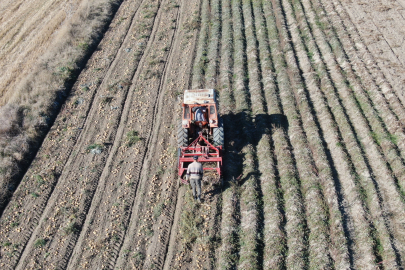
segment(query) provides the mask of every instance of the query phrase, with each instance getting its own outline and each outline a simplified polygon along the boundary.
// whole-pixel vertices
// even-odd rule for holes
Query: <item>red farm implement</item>
[[[198,156],[198,162],[202,163],[204,171],[211,171],[217,176],[208,178],[213,179],[211,184],[216,184],[221,183],[222,175],[222,154],[224,143],[224,133],[222,120],[218,114],[218,108],[214,89],[202,89],[198,90],[185,90],[184,95],[182,118],[179,123],[177,136],[178,144],[178,173],[180,178],[183,183],[188,183],[184,176],[187,170],[188,165],[193,161],[193,156]],[[188,141],[192,141],[191,145]]]
[[[214,179],[213,184],[218,184],[222,178],[222,146],[214,146],[200,133],[198,138],[193,141],[189,146],[185,147],[179,147],[178,170],[179,177],[181,178],[182,183],[187,184],[187,180],[183,176],[187,170],[187,165],[193,162],[193,157],[198,155],[198,162],[203,163],[203,170],[210,171],[215,171],[217,175]]]

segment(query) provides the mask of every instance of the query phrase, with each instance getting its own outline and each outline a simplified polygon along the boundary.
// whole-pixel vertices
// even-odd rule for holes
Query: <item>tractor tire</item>
[[[223,122],[222,118],[219,118],[218,121],[218,126],[217,128],[213,128],[213,137],[214,145],[216,146],[220,146],[224,147],[224,133]]]
[[[178,147],[184,147],[188,146],[188,129],[182,127],[182,123],[180,119],[177,132],[177,137]]]

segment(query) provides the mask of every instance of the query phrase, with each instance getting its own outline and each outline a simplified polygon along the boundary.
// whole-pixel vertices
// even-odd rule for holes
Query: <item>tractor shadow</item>
[[[270,135],[277,129],[282,129],[286,134],[288,136],[289,123],[287,117],[282,114],[260,114],[252,117],[246,112],[241,112],[237,114],[228,114],[222,116],[224,124],[225,147],[223,164],[224,174],[224,190],[230,186],[230,182],[234,182],[241,186],[252,176],[260,176],[255,167],[249,174],[243,176],[243,170],[245,166],[244,161],[247,158],[244,149],[246,147],[252,147],[257,148],[258,143],[264,135]]]
[[[244,111],[237,114],[228,114],[222,116],[224,124],[225,148],[223,162],[224,181],[222,187],[218,188],[219,192],[224,192],[231,188],[231,194],[234,193],[237,199],[232,200],[232,209],[234,216],[240,216],[243,210],[244,206],[240,197],[244,189],[245,182],[253,180],[258,183],[254,184],[257,194],[255,201],[257,208],[257,224],[259,224],[257,231],[258,239],[257,258],[259,262],[263,262],[264,252],[263,245],[264,247],[264,226],[263,191],[260,183],[261,173],[258,169],[258,151],[268,151],[267,155],[273,160],[276,185],[280,186],[280,177],[277,168],[276,161],[272,152],[274,148],[271,137],[276,130],[281,131],[288,137],[289,122],[286,116],[282,114],[260,114],[253,117],[247,112]],[[270,145],[268,149],[259,149],[259,143],[264,136],[268,137]],[[282,220],[286,220],[284,210],[281,205],[277,205],[278,210],[283,216]],[[235,248],[236,256],[235,260],[239,260],[238,248]],[[237,226],[241,224],[241,219],[235,220]],[[237,243],[240,235],[234,234]],[[285,223],[281,224],[281,230],[284,230]],[[279,193],[279,197],[276,201],[283,201]],[[253,168],[246,167],[253,166]]]

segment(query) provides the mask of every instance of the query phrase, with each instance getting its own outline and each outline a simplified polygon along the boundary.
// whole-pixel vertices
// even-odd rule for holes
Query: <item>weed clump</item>
[[[64,229],[65,236],[66,235],[68,235],[76,233],[79,231],[77,227],[77,224],[74,222],[70,222]]]
[[[139,252],[135,252],[135,253],[132,257],[135,259],[136,263],[143,263],[141,262],[145,259],[145,255],[143,253]]]
[[[42,238],[40,238],[36,240],[34,244],[35,249],[36,248],[39,248],[44,246],[46,244],[47,240]]]
[[[137,131],[129,131],[126,136],[127,136],[127,146],[130,147],[131,147],[141,140],[143,139],[139,136],[139,135]]]
[[[90,153],[95,154],[100,154],[103,150],[103,146],[100,144],[92,144],[90,145],[89,145],[87,149]]]
[[[162,202],[156,206],[153,211],[154,211],[154,219],[157,220],[157,219],[162,213],[162,212],[165,208],[165,204]]]

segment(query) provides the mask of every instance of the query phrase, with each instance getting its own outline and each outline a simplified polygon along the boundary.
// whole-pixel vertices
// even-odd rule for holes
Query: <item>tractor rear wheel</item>
[[[222,118],[219,118],[218,121],[218,126],[217,128],[213,128],[213,137],[214,145],[216,146],[220,146],[224,147],[224,135],[223,122]]]
[[[182,122],[180,119],[178,126],[177,133],[177,137],[178,147],[184,147],[188,146],[188,129],[182,127]]]

